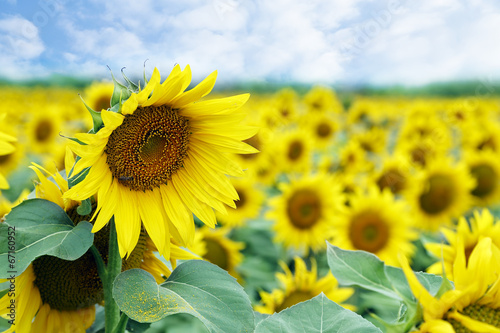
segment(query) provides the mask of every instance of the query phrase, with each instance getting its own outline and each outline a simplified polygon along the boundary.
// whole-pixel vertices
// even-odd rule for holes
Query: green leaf
[[[338,247],[328,244],[327,253],[329,266],[332,273],[341,285],[351,286],[355,285],[363,288],[377,292],[389,297],[401,300],[401,298],[393,288],[391,282],[386,276],[384,263],[373,254],[363,251],[352,251],[344,250]]]
[[[112,79],[114,84],[114,88],[110,103],[111,108],[116,105],[121,105],[124,100],[128,99],[131,95],[131,93],[127,87],[118,82],[115,78],[113,74],[110,69]]]
[[[100,128],[103,124],[102,116],[101,114],[101,110],[94,110],[89,106],[86,103],[80,95],[80,97],[84,105],[91,115],[93,122],[93,132],[96,133],[97,133]]]
[[[322,293],[321,294],[307,301],[300,303],[271,316],[261,321],[256,328],[255,333],[272,333],[276,332],[299,333],[317,332],[368,333],[374,332],[381,333],[380,329],[359,315],[342,307],[329,299]]]
[[[142,269],[134,269],[123,272],[114,281],[113,294],[118,305],[130,318],[139,322],[154,322],[171,315],[181,313],[190,314],[201,320],[210,332],[252,332],[254,328],[254,317],[252,308],[248,297],[241,286],[227,272],[208,262],[199,260],[190,260],[178,266],[161,286],[157,285],[152,275]]]
[[[7,278],[10,272],[15,271],[17,275],[21,274],[35,258],[44,255],[51,255],[66,260],[74,260],[85,254],[92,244],[94,236],[91,232],[92,225],[86,221],[82,221],[75,227],[65,212],[55,203],[41,199],[30,199],[13,208],[11,212],[6,215],[4,223],[0,223],[0,278]]]

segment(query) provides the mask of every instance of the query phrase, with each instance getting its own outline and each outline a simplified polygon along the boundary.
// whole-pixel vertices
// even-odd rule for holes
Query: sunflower
[[[267,214],[267,218],[273,221],[273,228],[276,241],[283,243],[286,247],[303,248],[307,253],[310,248],[314,251],[323,249],[327,246],[325,240],[332,235],[332,224],[342,208],[344,201],[344,197],[338,184],[332,181],[332,177],[324,174],[317,174],[303,177],[299,179],[292,180],[290,184],[284,183],[278,184],[282,194],[270,200],[270,209]]]
[[[500,248],[500,224],[486,208],[481,211],[475,210],[472,217],[467,220],[463,217],[460,218],[458,224],[455,228],[443,228],[441,231],[449,244],[435,243],[428,243],[424,244],[425,248],[440,260],[428,268],[428,272],[434,274],[443,274],[443,268],[448,279],[453,280],[453,264],[457,256],[458,238],[462,239],[465,250],[466,261],[468,260],[472,251],[482,238],[489,237],[496,246]]]
[[[306,115],[306,126],[310,134],[314,140],[314,146],[317,148],[324,149],[331,145],[335,137],[340,130],[339,121],[330,114],[324,113],[319,114],[310,114]]]
[[[388,265],[397,265],[397,259],[396,255],[399,250],[407,257],[411,257],[415,250],[412,241],[419,237],[413,229],[413,221],[404,202],[395,200],[391,192],[387,189],[381,192],[376,187],[370,187],[366,194],[358,194],[350,197],[349,205],[342,216],[336,222],[331,243],[346,250],[362,250],[375,254]]]
[[[26,134],[28,137],[30,150],[36,153],[43,153],[50,152],[53,148],[59,136],[60,130],[61,132],[63,122],[61,117],[62,113],[61,107],[54,105],[45,105],[32,114],[30,119],[26,127]]]
[[[111,107],[111,99],[113,92],[114,86],[112,82],[94,82],[85,89],[84,98],[87,105],[94,110],[98,111],[105,110]]]
[[[474,150],[465,154],[464,161],[468,168],[472,177],[476,180],[476,184],[470,193],[473,195],[476,204],[483,206],[494,204],[499,202],[500,198],[500,162],[498,158],[498,154],[488,150],[478,151]]]
[[[240,276],[237,271],[237,267],[243,260],[243,255],[240,251],[244,249],[245,243],[232,241],[228,236],[228,235],[232,228],[227,227],[223,227],[212,229],[204,226],[196,230],[195,241],[193,246],[189,248],[192,252],[200,256],[204,259],[218,266],[226,271],[235,278],[240,279]]]
[[[387,133],[382,128],[376,127],[371,128],[371,129],[358,133],[352,135],[352,140],[357,141],[362,149],[368,153],[379,153],[385,150]]]
[[[230,227],[235,227],[242,226],[246,220],[255,218],[259,215],[264,199],[264,195],[261,190],[256,187],[254,181],[249,178],[234,178],[230,179],[238,194],[239,200],[235,201],[236,209],[229,208],[226,215],[221,214],[217,214],[217,220],[224,225]]]
[[[323,86],[314,86],[304,97],[304,102],[309,112],[323,112],[339,114],[343,112],[343,107],[338,98],[335,92],[331,88]]]
[[[224,213],[226,209],[224,204],[235,208],[234,200],[238,199],[237,194],[226,175],[242,176],[242,170],[230,157],[232,153],[254,153],[258,150],[240,141],[255,135],[256,129],[239,124],[246,115],[236,110],[248,100],[248,94],[213,100],[197,101],[212,90],[216,77],[215,71],[193,89],[184,92],[191,80],[191,71],[188,65],[183,72],[177,64],[166,80],[160,84],[160,74],[156,68],[144,89],[125,93],[131,95],[119,107],[119,112],[103,110],[101,114],[104,127],[94,134],[77,134],[76,138],[85,144],[70,143],[72,150],[82,158],[74,166],[74,175],[89,167],[86,178],[66,192],[65,197],[81,200],[97,194],[98,200],[93,231],[96,232],[105,226],[113,215],[116,222],[119,250],[122,257],[131,252],[137,243],[141,229],[141,221],[161,254],[168,258],[170,233],[183,246],[192,243],[194,236],[193,213],[208,226],[214,227],[216,223],[215,214],[212,208]]]
[[[0,156],[3,156],[8,155],[13,153],[16,149],[13,143],[17,141],[18,140],[14,137],[5,133],[1,132],[0,133]],[[0,174],[0,189],[8,189],[9,187],[7,180],[1,172]],[[0,123],[1,121],[2,123],[5,118],[6,114],[2,114],[1,116],[0,114]]]
[[[377,185],[381,191],[386,188],[390,189],[393,194],[400,194],[411,186],[412,178],[410,172],[411,166],[408,160],[399,154],[394,155],[382,159],[382,167],[378,170],[371,173],[370,177],[373,183]]]
[[[372,169],[373,165],[367,158],[366,152],[361,146],[359,142],[351,140],[340,150],[340,165],[344,173],[350,173],[354,174],[358,173]]]
[[[419,281],[404,256],[400,256],[400,262],[413,294],[423,309],[423,321],[419,328],[419,332],[434,333],[453,332],[500,332],[500,250],[492,242],[489,237],[481,239],[470,255],[467,262],[463,241],[459,238],[457,244],[457,255],[453,264],[454,278],[454,289],[448,290],[438,298],[433,297]]]
[[[472,191],[475,185],[475,181],[469,174],[464,164],[460,163],[453,165],[449,159],[442,158],[433,160],[427,165],[425,169],[419,171],[415,177],[412,187],[405,192],[407,200],[413,208],[412,210],[418,221],[418,227],[426,230],[435,231],[442,226],[450,223],[452,219],[460,216],[470,207],[472,200],[470,192]]]
[[[273,144],[273,148],[276,159],[276,167],[283,172],[304,172],[310,167],[313,147],[313,139],[302,129],[294,129],[279,134]]]
[[[354,306],[347,304],[340,304],[347,300],[354,292],[354,288],[339,288],[338,283],[334,276],[330,272],[322,278],[318,278],[317,271],[317,265],[314,259],[311,260],[311,271],[308,270],[304,261],[298,257],[294,257],[294,263],[295,271],[293,274],[284,262],[279,263],[285,274],[276,272],[276,277],[282,287],[274,290],[270,293],[264,292],[260,292],[261,304],[254,307],[256,311],[267,314],[277,313],[294,305],[312,298],[323,292],[327,298],[337,303],[350,310],[355,310]]]
[[[16,288],[20,291],[15,294],[14,299],[17,309],[16,324],[11,326],[6,332],[73,332],[82,332],[91,326],[95,317],[95,305],[103,302],[104,298],[102,284],[93,255],[90,250],[81,257],[73,262],[46,255],[36,258],[25,271],[16,278]],[[91,214],[83,216],[77,213],[77,201],[62,198],[62,194],[68,189],[67,181],[58,173],[52,175],[54,182],[48,179],[44,173],[48,173],[45,169],[35,164],[32,168],[38,176],[40,183],[36,185],[36,196],[56,203],[64,210],[75,225],[84,220],[90,220]],[[141,268],[151,273],[160,284],[172,272],[152,252],[157,250],[143,229],[136,247],[123,262],[122,270]],[[107,262],[109,227],[105,227],[94,235],[94,245],[101,254],[105,263]],[[0,316],[8,315],[8,307],[13,298],[6,295],[0,299]],[[186,259],[194,257],[174,245],[172,258]],[[91,207],[95,210],[96,204]]]

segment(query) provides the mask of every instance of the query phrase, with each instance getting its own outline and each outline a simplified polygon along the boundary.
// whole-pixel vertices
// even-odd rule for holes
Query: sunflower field
[[[78,87],[8,85],[0,88],[0,215],[0,332],[102,332],[389,332],[500,332],[500,99],[492,97],[423,97],[350,95],[347,99],[326,86],[312,86],[304,92],[285,87],[275,92],[231,93],[213,90],[218,72],[191,86],[191,68],[176,65],[168,76],[156,70],[138,82],[125,77]]]

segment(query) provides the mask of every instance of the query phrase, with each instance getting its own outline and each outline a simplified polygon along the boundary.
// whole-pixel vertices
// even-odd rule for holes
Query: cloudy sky
[[[500,78],[500,2],[493,0],[328,0],[205,0],[186,0],[173,3],[150,0],[71,1],[67,0],[0,0],[0,77],[19,79],[48,76],[52,73],[100,78],[109,76],[107,65],[116,73],[124,66],[130,77],[142,73],[144,60],[148,73],[155,66],[167,74],[175,63],[190,64],[195,79],[200,79],[216,69],[221,82],[262,81],[320,83],[423,84],[437,81],[463,79],[491,80]]]

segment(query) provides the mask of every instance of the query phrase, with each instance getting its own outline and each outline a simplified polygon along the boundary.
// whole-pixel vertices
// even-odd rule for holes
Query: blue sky
[[[319,83],[423,84],[438,81],[464,79],[494,80],[500,78],[500,2],[493,0],[421,0],[351,0],[310,0],[210,0],[204,1],[190,0],[174,2],[118,0],[102,1],[38,0],[0,0],[0,77],[19,79],[47,76],[54,73],[99,78],[109,78],[108,65],[116,74],[124,66],[129,76],[140,76],[147,58],[146,69],[149,74],[156,65],[166,75],[174,64],[190,64],[196,81],[217,69],[219,82],[268,81]]]

